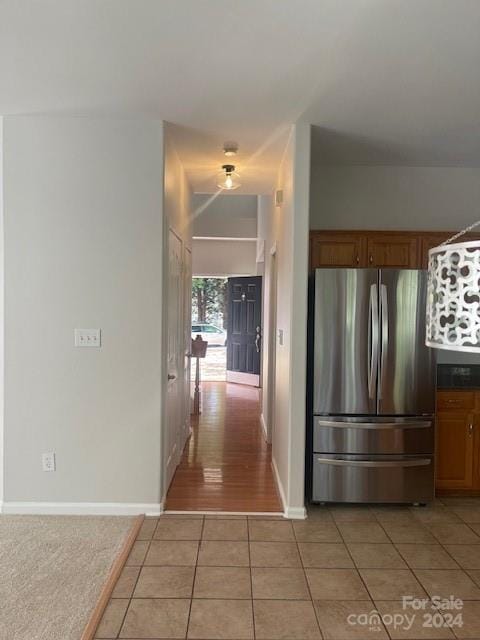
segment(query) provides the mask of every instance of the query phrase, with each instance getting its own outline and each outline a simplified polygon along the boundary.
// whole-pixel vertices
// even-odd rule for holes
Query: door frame
[[[275,416],[275,404],[276,382],[275,376],[276,366],[276,347],[277,325],[277,287],[278,283],[277,262],[277,247],[275,242],[270,251],[269,263],[267,302],[268,308],[267,367],[266,393],[267,391],[267,420],[265,425],[266,439],[268,443],[272,443],[274,434]]]
[[[164,420],[165,429],[163,441],[165,473],[165,493],[167,492],[181,457],[182,449],[180,440],[182,435],[180,431],[183,426],[183,418],[182,411],[184,403],[183,394],[183,359],[184,349],[180,350],[179,343],[174,354],[175,368],[175,380],[169,380],[169,367],[170,363],[169,356],[170,346],[169,342],[170,338],[170,319],[169,314],[171,310],[170,271],[170,253],[172,237],[178,243],[180,291],[178,293],[178,303],[177,308],[179,315],[183,316],[184,301],[183,297],[184,245],[183,240],[173,228],[169,226],[167,232],[167,241],[166,262],[167,266],[166,275],[167,301],[165,317],[165,338],[166,344],[165,361],[166,367],[164,405],[165,403]],[[176,404],[175,417],[177,424],[175,428],[175,446],[172,452],[168,450],[170,432],[169,417],[169,395],[172,385],[176,385]],[[185,334],[177,329],[181,343]]]

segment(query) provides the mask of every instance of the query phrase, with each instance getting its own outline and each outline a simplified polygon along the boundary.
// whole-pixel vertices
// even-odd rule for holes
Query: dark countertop
[[[442,390],[475,391],[480,389],[480,365],[460,364],[439,364],[437,368],[437,389]]]

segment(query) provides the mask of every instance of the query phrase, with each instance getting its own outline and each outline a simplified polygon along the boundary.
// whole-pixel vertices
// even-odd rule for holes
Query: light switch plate
[[[75,347],[101,347],[101,329],[75,329],[74,335],[75,337]]]
[[[44,472],[54,472],[56,469],[55,453],[53,452],[49,452],[47,453],[43,453],[42,456],[42,467]]]

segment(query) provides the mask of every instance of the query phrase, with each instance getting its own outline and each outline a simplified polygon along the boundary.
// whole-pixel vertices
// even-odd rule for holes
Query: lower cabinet
[[[438,493],[456,493],[460,494],[480,492],[480,480],[478,464],[480,441],[479,433],[480,415],[480,392],[464,391],[439,391],[437,395],[436,438],[436,488]]]

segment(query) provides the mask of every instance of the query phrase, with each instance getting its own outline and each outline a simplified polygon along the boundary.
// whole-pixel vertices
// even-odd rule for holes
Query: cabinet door
[[[409,236],[384,234],[369,235],[367,244],[368,260],[368,266],[374,267],[409,268],[418,268],[418,241],[416,237]]]
[[[453,410],[451,411],[441,411],[437,414],[436,427],[436,488],[441,489],[451,490],[458,489],[472,489],[474,482],[473,474],[474,432],[474,414],[463,410]]]
[[[366,267],[366,240],[365,235],[339,232],[339,233],[320,232],[322,233],[312,233],[310,245],[310,265],[312,270],[322,267]]]
[[[422,234],[421,241],[421,268],[428,269],[428,251],[432,248],[436,247],[453,235],[453,233],[438,233],[436,234]]]

